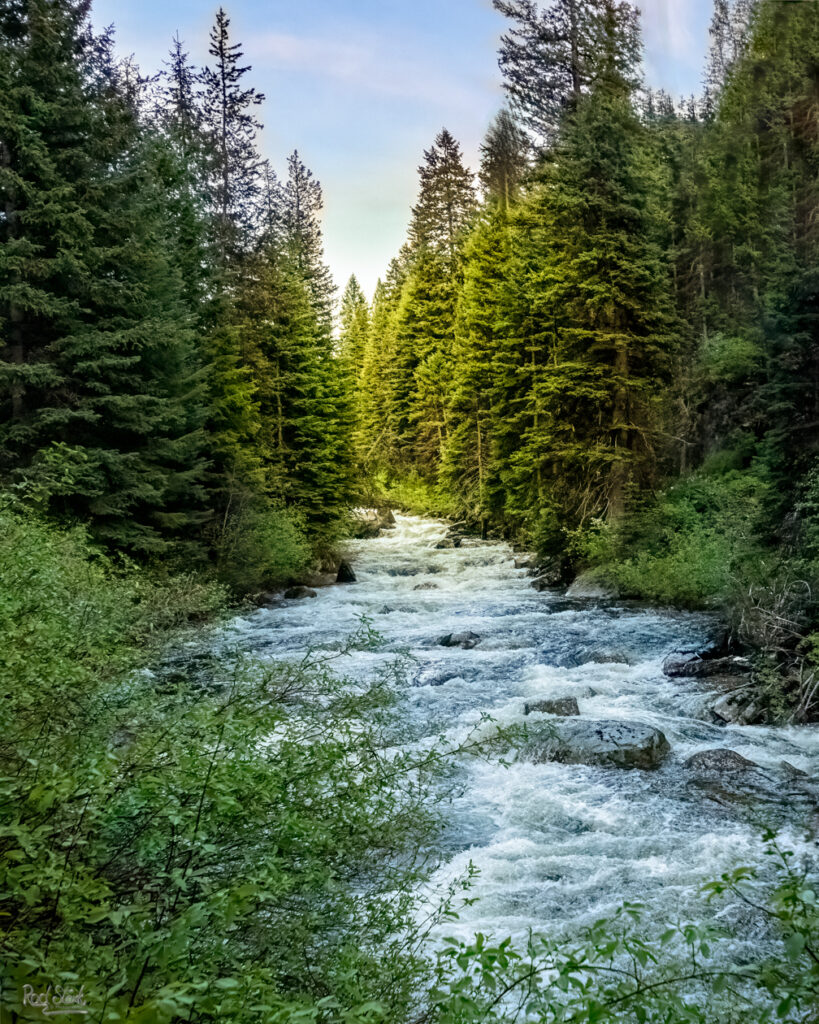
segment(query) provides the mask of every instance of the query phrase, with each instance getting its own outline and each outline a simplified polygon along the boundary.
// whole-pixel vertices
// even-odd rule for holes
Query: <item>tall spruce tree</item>
[[[203,398],[190,317],[174,249],[176,241],[163,175],[161,147],[142,136],[128,96],[123,94],[107,40],[94,38],[87,23],[88,5],[67,0],[32,0],[0,7],[3,142],[1,158],[4,218],[0,227],[0,300],[3,304],[3,409],[1,443],[4,475],[55,511],[89,520],[95,533],[106,541],[139,552],[160,551],[205,517],[201,485]]]
[[[574,109],[580,98],[604,71],[601,61],[605,50],[606,20],[614,19],[623,44],[617,57],[619,74],[633,73],[639,49],[634,10],[629,3],[606,0],[555,0],[544,7],[534,0],[493,0],[494,7],[514,23],[502,38],[499,62],[513,111],[530,131],[536,144],[548,146],[556,140],[563,117]]]
[[[213,59],[213,66],[206,66],[202,74],[204,90],[203,105],[203,125],[210,148],[209,173],[209,195],[214,226],[213,230],[216,252],[223,268],[227,268],[246,251],[254,234],[260,198],[260,169],[262,165],[256,146],[256,133],[261,127],[253,109],[263,102],[264,96],[252,88],[243,88],[243,79],[250,67],[240,64],[243,55],[240,44],[231,43],[229,31],[230,20],[221,6],[210,34],[209,54]]]
[[[563,516],[576,523],[596,514],[621,515],[629,486],[645,486],[653,478],[659,397],[668,378],[675,337],[668,270],[657,245],[650,200],[652,182],[647,169],[645,131],[635,111],[632,86],[638,70],[631,64],[634,23],[623,24],[621,9],[612,2],[606,6],[604,48],[595,84],[567,120],[554,160],[545,166],[534,201],[539,204],[544,246],[531,282],[546,330],[539,372],[533,387],[535,419],[517,459],[532,468],[543,498],[555,503]]]
[[[503,108],[495,117],[481,146],[481,163],[479,175],[484,200],[490,203],[499,202],[508,211],[517,194],[523,178],[528,168],[530,147],[526,136],[508,110]]]
[[[395,320],[392,407],[396,413],[397,439],[406,457],[424,472],[434,474],[447,436],[446,380],[452,360],[458,290],[461,281],[463,244],[475,209],[475,192],[472,173],[464,166],[460,148],[446,128],[439,133],[419,169],[419,198],[412,212],[407,253],[408,270]]]

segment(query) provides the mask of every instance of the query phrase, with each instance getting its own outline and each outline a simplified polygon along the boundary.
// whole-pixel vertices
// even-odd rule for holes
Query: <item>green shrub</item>
[[[770,486],[764,478],[751,472],[732,471],[718,476],[694,475],[670,487],[655,500],[634,511],[617,524],[597,521],[574,541],[579,558],[600,569],[607,578],[616,583],[624,595],[680,606],[693,607],[727,601],[739,582],[756,578],[760,561],[772,557],[760,537],[764,524],[764,510]]]
[[[398,668],[371,685],[341,679],[319,658],[292,665],[258,666],[230,656],[194,684],[175,666],[172,676],[150,672],[169,636],[166,628],[216,602],[218,594],[187,578],[158,583],[134,568],[117,569],[77,532],[63,533],[5,509],[0,514],[0,810],[0,1014],[19,1009],[23,985],[85,983],[92,1021],[214,1021],[367,1020],[374,1020],[373,997],[381,1020],[397,1020],[411,1001],[422,966],[421,933],[412,924],[429,835],[437,826],[436,802],[430,789],[438,756],[396,752],[392,712]],[[373,643],[366,629],[355,644]]]
[[[296,514],[282,507],[263,507],[249,506],[230,513],[221,525],[217,542],[217,571],[219,576],[235,593],[246,594],[285,583],[305,570],[313,560],[314,553],[303,526]]]

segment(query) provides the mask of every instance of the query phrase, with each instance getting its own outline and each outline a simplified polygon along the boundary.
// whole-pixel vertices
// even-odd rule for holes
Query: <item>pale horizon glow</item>
[[[224,0],[234,42],[242,43],[245,62],[253,67],[245,80],[267,96],[260,115],[265,124],[260,147],[279,173],[284,173],[287,156],[296,148],[324,187],[324,233],[327,260],[340,291],[353,272],[369,295],[403,242],[417,187],[417,167],[437,132],[445,125],[461,143],[468,166],[476,170],[480,141],[503,100],[496,50],[505,22],[486,0],[304,0],[298,6],[274,0]],[[206,63],[208,34],[218,4],[207,0],[95,0],[92,18],[98,28],[114,23],[118,53],[132,54],[145,73],[159,71],[177,31],[196,65]],[[712,0],[648,0],[642,5],[646,58],[646,82],[678,96],[700,91]]]

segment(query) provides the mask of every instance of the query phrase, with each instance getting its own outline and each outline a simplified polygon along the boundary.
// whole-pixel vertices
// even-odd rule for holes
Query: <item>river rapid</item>
[[[741,962],[762,935],[763,924],[742,904],[721,902],[704,911],[701,884],[740,864],[765,866],[762,825],[775,823],[785,844],[812,852],[814,806],[780,768],[783,758],[815,778],[819,772],[819,728],[720,727],[710,722],[707,692],[693,680],[667,678],[660,667],[669,651],[704,648],[718,634],[718,624],[706,615],[642,608],[626,603],[569,601],[560,593],[536,593],[507,543],[465,539],[460,549],[435,549],[447,530],[445,523],[398,515],[396,527],[376,539],[351,543],[348,552],[359,582],[320,589],[317,598],[283,602],[233,621],[223,635],[224,642],[261,658],[291,658],[307,650],[334,650],[367,618],[384,639],[378,650],[351,653],[338,668],[351,677],[373,676],[400,651],[408,651],[414,661],[401,711],[408,743],[443,733],[451,743],[466,737],[486,713],[502,724],[523,723],[526,700],[575,695],[582,717],[644,722],[663,730],[673,749],[662,767],[654,771],[470,759],[463,763],[458,788],[447,808],[448,821],[434,883],[445,884],[474,864],[480,871],[470,895],[479,897],[445,931],[469,939],[478,930],[498,938],[525,935],[530,928],[544,932],[569,931],[613,912],[625,900],[648,904],[656,924],[709,914],[739,928],[743,940],[725,941],[724,956]],[[704,782],[682,766],[698,750],[729,747],[760,765],[748,794],[727,793],[718,781]],[[438,646],[442,634],[465,631],[480,634],[481,642],[472,650]]]

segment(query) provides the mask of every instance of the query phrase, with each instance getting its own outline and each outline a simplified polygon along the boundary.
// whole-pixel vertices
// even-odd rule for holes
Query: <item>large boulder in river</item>
[[[438,645],[445,647],[459,647],[463,649],[472,649],[480,643],[481,638],[478,634],[471,632],[464,632],[444,635],[438,639]]]
[[[351,566],[346,560],[341,560],[336,578],[336,582],[340,584],[348,584],[357,582],[357,578]]]
[[[602,581],[594,571],[587,571],[579,575],[567,590],[567,597],[588,600],[599,600],[614,599],[619,596],[617,589],[612,584]]]
[[[529,715],[537,712],[550,714],[559,717],[568,717],[580,715],[578,703],[576,697],[561,697],[563,698],[545,699],[524,703],[524,715]]]
[[[555,761],[559,763],[597,765],[609,767],[650,769],[658,767],[670,751],[670,745],[661,731],[645,723],[610,720],[588,720],[580,718],[568,718],[563,720],[546,722],[529,728],[529,740],[523,751],[523,756],[536,763]]]
[[[664,675],[674,678],[696,678],[701,679],[719,676],[739,676],[748,675],[751,670],[751,666],[747,659],[738,656],[728,657],[704,657],[691,653],[674,652],[665,659],[663,666]]]
[[[715,748],[697,752],[684,762],[684,767],[690,770],[714,772],[729,772],[746,771],[760,767],[756,763],[745,758],[735,751],[725,748]]]
[[[300,585],[288,588],[282,596],[287,600],[298,600],[308,598],[316,598],[317,594],[315,590],[305,586]]]

